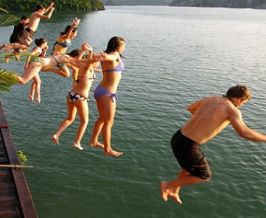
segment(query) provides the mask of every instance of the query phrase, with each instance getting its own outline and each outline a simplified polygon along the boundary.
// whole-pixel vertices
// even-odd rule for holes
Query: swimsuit
[[[32,42],[32,39],[35,32],[29,28],[26,28],[23,32],[21,36],[18,41],[20,41],[18,42],[29,47]]]
[[[41,57],[37,56],[31,56],[30,63],[34,62],[38,62],[42,64],[43,64],[42,59]]]
[[[66,65],[65,63],[60,63],[55,56],[51,56],[55,61],[57,63],[57,67],[60,68]]]
[[[54,43],[54,48],[55,46],[55,45],[59,45],[64,48],[67,48],[71,46],[72,44],[72,43],[67,41],[63,42],[59,42],[57,41]]]
[[[203,153],[200,148],[200,145],[189,138],[185,136],[181,133],[181,130],[178,130],[173,136],[171,142],[172,149],[175,156],[181,167],[186,170],[193,176],[199,177],[205,180],[210,178],[211,176],[211,171],[208,163]]]
[[[67,97],[68,97],[68,100],[72,103],[76,101],[83,101],[89,99],[81,95],[74,92],[75,91],[70,91]]]
[[[110,73],[111,72],[118,73],[122,73],[122,71],[123,71],[125,67],[124,66],[124,62],[123,64],[122,59],[119,64],[115,67],[113,69],[109,69],[104,72]]]
[[[109,95],[113,102],[114,102],[118,100],[117,94],[116,93],[112,93],[105,88],[99,85],[99,87],[98,85],[94,92],[94,97],[97,101],[101,96]]]
[[[97,101],[101,96],[109,95],[113,102],[114,102],[118,100],[117,94],[116,93],[112,93],[105,88],[99,85],[98,86],[95,90],[94,93],[94,97]],[[122,72],[124,69],[125,68],[123,63],[122,60],[121,60],[119,64],[115,67],[113,69],[109,69],[104,72],[111,73],[122,73]]]
[[[34,62],[38,62],[42,64],[43,64],[42,59],[42,57],[46,57],[45,56],[44,52],[45,53],[42,49],[38,56],[36,55],[31,56],[30,63]],[[42,48],[36,47],[32,49],[32,51],[37,48],[41,49]]]
[[[53,50],[52,48],[53,52],[55,50],[55,46],[58,45],[66,49],[72,45],[71,40],[70,42],[66,41],[64,42],[60,42],[56,41],[53,46]]]

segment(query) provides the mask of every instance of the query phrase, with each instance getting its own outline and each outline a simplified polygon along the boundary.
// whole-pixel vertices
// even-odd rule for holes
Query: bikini
[[[68,95],[69,99],[72,103],[76,101],[83,101],[88,99],[88,98],[81,95],[77,93],[76,94],[73,90],[71,91],[70,91]],[[95,74],[93,73],[94,74],[90,77],[91,76],[79,77],[78,78],[76,81],[78,83],[81,79],[84,80],[93,80],[95,78]]]
[[[74,92],[75,91],[70,91],[68,94],[68,98],[71,102],[72,103],[76,101],[83,101],[88,99],[88,98],[83,96],[79,94]]]
[[[36,55],[31,56],[30,63],[34,62],[38,62],[42,64],[43,66],[42,57],[45,57],[45,53],[42,49],[40,53],[37,57]],[[33,51],[36,47],[32,49]]]
[[[72,44],[70,40],[70,42],[66,41],[64,42],[60,42],[56,41],[53,46],[53,51],[56,45],[58,45],[64,48],[67,48],[71,46]]]
[[[51,57],[55,60],[56,63],[58,68],[60,68],[66,65],[65,63],[60,63],[55,56],[52,55]]]
[[[112,100],[114,102],[118,100],[117,94],[115,93],[111,93],[110,91],[103,87],[99,85],[98,85],[94,92],[94,97],[97,101],[101,96],[110,96],[110,97]],[[122,73],[122,71],[123,71],[125,67],[124,66],[124,62],[123,64],[122,59],[119,64],[115,67],[113,69],[109,69],[104,72],[109,73]]]

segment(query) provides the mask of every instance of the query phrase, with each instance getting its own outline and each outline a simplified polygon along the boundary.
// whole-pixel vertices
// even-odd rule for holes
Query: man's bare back
[[[193,114],[190,120],[184,125],[182,129],[182,133],[189,138],[190,138],[199,144],[205,143],[209,140],[214,137],[221,132],[224,128],[230,124],[229,116],[229,112],[236,110],[238,110],[228,98],[223,97],[219,96],[209,97],[198,101],[192,104],[187,109]]]

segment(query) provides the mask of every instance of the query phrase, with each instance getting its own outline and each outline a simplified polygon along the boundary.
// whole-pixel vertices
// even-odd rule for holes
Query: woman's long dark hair
[[[70,55],[68,56],[75,57],[79,56],[81,51],[78,49],[74,49],[76,50],[73,50],[69,53],[66,54]]]
[[[109,53],[117,51],[119,47],[122,44],[120,43],[124,43],[126,41],[121,37],[120,37],[114,36],[116,37],[112,37],[109,41],[107,45],[107,47],[105,51],[107,53]],[[121,54],[120,55],[121,57]]]
[[[64,31],[60,33],[60,36],[64,35],[68,32],[71,27],[71,25],[70,25],[66,26],[66,27]],[[76,32],[77,30],[77,29],[75,26],[72,31],[72,32]]]
[[[43,43],[47,42],[47,40],[43,38],[39,38],[41,39],[35,39],[35,43],[37,46],[41,46]]]

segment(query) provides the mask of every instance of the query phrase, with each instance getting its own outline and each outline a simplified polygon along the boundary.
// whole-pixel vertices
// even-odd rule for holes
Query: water
[[[78,121],[62,135],[59,147],[51,143],[51,137],[66,114],[65,97],[71,86],[71,80],[48,73],[42,73],[42,105],[30,104],[27,100],[28,85],[24,87],[14,86],[11,92],[1,95],[16,146],[27,154],[30,164],[36,167],[25,172],[40,218],[104,218],[171,218],[175,217],[190,218],[220,217],[261,218],[265,216],[266,209],[266,196],[265,192],[266,178],[265,172],[266,162],[265,144],[249,142],[239,138],[231,127],[202,147],[211,165],[213,176],[211,182],[183,188],[180,194],[184,205],[178,206],[173,202],[164,203],[160,198],[159,182],[163,180],[173,180],[180,169],[170,149],[169,142],[172,135],[190,115],[186,110],[187,105],[197,99],[209,95],[222,95],[230,86],[240,83],[248,84],[253,94],[253,100],[242,108],[244,119],[251,128],[265,132],[266,98],[265,86],[266,80],[265,54],[266,48],[266,15],[264,10],[208,8],[183,8],[136,6],[132,7],[109,7],[104,11],[79,15],[82,19],[79,29],[79,34],[72,48],[76,48],[84,41],[89,41],[98,53],[105,49],[108,39],[115,35],[123,36],[128,43],[124,54],[126,67],[118,92],[119,100],[112,141],[114,148],[125,151],[125,155],[119,158],[105,158],[100,151],[87,147],[83,153],[70,148],[76,132]],[[50,47],[57,36],[75,15],[56,14],[51,21],[41,23],[36,37],[45,36],[49,41]],[[84,146],[88,142],[93,124],[97,116],[94,99],[91,92],[90,109],[90,123],[83,141]],[[7,68],[22,72],[22,64],[1,64],[1,68]],[[1,28],[0,42],[4,42],[6,35],[10,34],[12,27]],[[101,75],[98,75],[92,89],[99,83]]]

